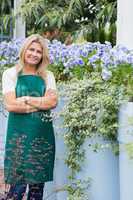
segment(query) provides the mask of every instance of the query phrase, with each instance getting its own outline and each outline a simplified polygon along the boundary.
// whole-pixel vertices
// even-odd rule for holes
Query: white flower
[[[79,23],[80,22],[78,18],[77,20],[76,18],[75,23]]]
[[[112,74],[112,72],[105,68],[103,68],[102,73],[103,74],[101,74],[103,79],[105,80],[109,80],[111,78]]]

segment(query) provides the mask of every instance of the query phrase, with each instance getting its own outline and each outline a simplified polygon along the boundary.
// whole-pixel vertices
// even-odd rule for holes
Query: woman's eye
[[[32,48],[28,49],[31,51],[34,51],[34,49]]]
[[[42,52],[41,51],[37,51],[37,53],[42,54]]]
[[[36,51],[38,54],[42,54],[42,51],[37,50],[39,51],[37,51],[33,48],[29,48],[31,49],[27,49],[32,52]]]

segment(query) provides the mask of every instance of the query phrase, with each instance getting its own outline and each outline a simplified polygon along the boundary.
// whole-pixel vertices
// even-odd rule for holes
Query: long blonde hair
[[[44,80],[46,77],[46,68],[50,62],[49,57],[47,45],[45,40],[41,35],[37,34],[32,34],[31,36],[27,37],[23,45],[20,50],[19,55],[19,59],[17,67],[16,65],[17,69],[17,74],[21,71],[22,71],[23,68],[25,64],[24,59],[25,53],[28,48],[31,44],[31,43],[36,42],[40,44],[42,48],[42,58],[41,62],[38,65],[37,70],[37,74],[41,76]]]

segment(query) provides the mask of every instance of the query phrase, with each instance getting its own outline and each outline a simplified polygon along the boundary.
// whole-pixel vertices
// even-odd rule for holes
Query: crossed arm
[[[24,96],[16,98],[15,92],[8,92],[8,93],[4,95],[4,103],[7,110],[7,111],[11,112],[22,113],[26,113],[35,112],[39,110],[45,110],[50,109],[56,107],[58,100],[57,92],[56,91],[52,89],[48,89],[45,93],[45,95],[41,97],[38,97]]]

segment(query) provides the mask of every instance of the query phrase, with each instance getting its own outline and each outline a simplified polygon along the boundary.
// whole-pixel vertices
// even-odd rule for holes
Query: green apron
[[[40,110],[40,111],[29,113],[19,113],[11,112],[9,113],[7,131],[5,151],[4,167],[5,183],[11,184],[24,183],[29,184],[38,183],[42,183],[53,180],[53,174],[55,154],[55,140],[53,127],[52,123],[52,119],[50,114],[50,110]],[[16,87],[16,97],[26,96],[30,96],[39,97],[44,95],[46,89],[46,85],[44,80],[40,76],[34,75],[21,75],[21,73],[18,77]]]

